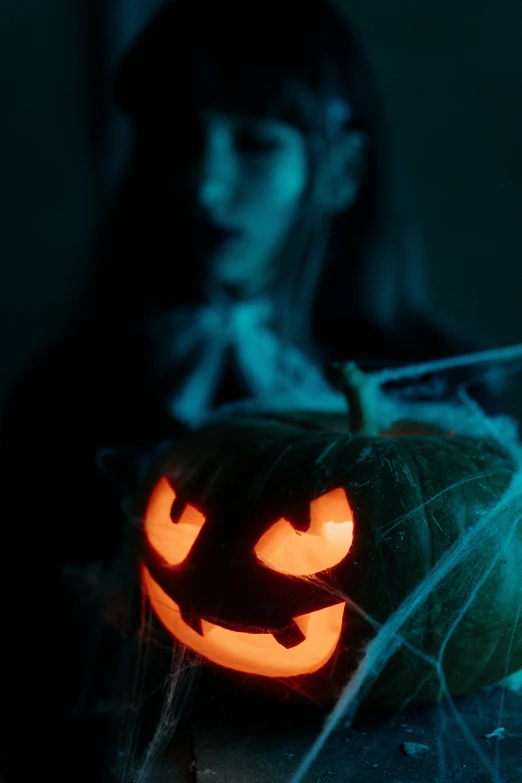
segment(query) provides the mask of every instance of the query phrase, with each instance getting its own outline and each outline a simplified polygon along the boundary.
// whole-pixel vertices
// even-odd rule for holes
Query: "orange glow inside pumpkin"
[[[163,590],[152,577],[147,568],[142,566],[142,577],[144,589],[159,620],[170,633],[183,644],[213,662],[224,667],[247,673],[273,677],[284,677],[313,673],[323,666],[330,658],[335,650],[341,633],[345,603],[339,603],[314,612],[296,617],[294,621],[305,635],[306,639],[293,648],[286,649],[269,633],[249,633],[228,630],[205,620],[201,621],[201,635],[182,620],[180,608]]]
[[[335,566],[345,558],[351,548],[353,541],[353,514],[348,502],[345,492],[341,487],[324,494],[311,502],[311,521],[309,529],[305,532],[298,531],[284,518],[277,520],[266,532],[257,543],[254,551],[260,561],[281,573],[297,576],[308,576]]]

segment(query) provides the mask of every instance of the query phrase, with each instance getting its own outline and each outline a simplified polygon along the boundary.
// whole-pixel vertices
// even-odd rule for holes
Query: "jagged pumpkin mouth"
[[[180,642],[213,663],[241,672],[272,677],[285,677],[313,673],[325,665],[332,656],[338,644],[342,630],[345,602],[340,602],[325,608],[295,617],[293,621],[304,636],[304,640],[289,649],[279,642],[272,633],[254,633],[230,630],[206,620],[201,619],[201,634],[189,626],[182,617],[180,606],[170,597],[153,578],[146,567],[142,566],[143,587],[159,620],[169,633]]]

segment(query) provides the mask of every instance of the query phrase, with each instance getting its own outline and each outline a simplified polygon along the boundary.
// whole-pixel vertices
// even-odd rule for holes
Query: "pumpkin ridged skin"
[[[497,444],[485,439],[439,433],[430,426],[404,424],[381,436],[348,433],[343,415],[299,413],[238,418],[210,426],[176,441],[155,462],[136,496],[135,510],[142,517],[149,493],[164,474],[187,503],[191,502],[207,515],[206,526],[214,544],[220,537],[235,544],[224,556],[204,535],[183,567],[190,590],[180,590],[184,602],[225,627],[249,629],[270,622],[277,628],[293,616],[340,601],[345,594],[377,623],[383,624],[427,575],[443,554],[503,496],[515,471],[511,457]],[[522,523],[518,525],[508,548],[501,547],[521,511],[515,502],[501,515],[494,517],[495,530],[467,555],[463,563],[450,572],[406,623],[400,633],[414,648],[435,659],[477,582],[496,557],[496,563],[449,638],[442,661],[448,690],[453,696],[470,692],[498,681],[522,665],[522,624],[514,637],[513,629],[522,601]],[[295,579],[256,564],[251,554],[256,540],[281,515],[303,530],[308,528],[307,510],[311,500],[334,488],[344,487],[355,519],[353,548],[339,565],[312,578]],[[375,633],[371,625],[347,605],[338,650],[320,671],[284,681],[253,676],[255,686],[284,691],[290,696],[304,696],[323,706],[332,704],[360,658],[361,648]],[[388,708],[433,702],[440,698],[440,680],[433,666],[403,646],[391,659],[365,698],[364,708]],[[153,565],[154,553],[144,544],[142,555],[148,566]]]

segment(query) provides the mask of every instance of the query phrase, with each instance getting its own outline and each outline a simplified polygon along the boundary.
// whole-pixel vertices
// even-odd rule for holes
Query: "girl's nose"
[[[209,135],[201,152],[200,157],[194,164],[191,180],[191,187],[194,200],[197,206],[210,211],[220,206],[229,200],[234,190],[236,177],[236,163],[229,139],[223,134],[215,133]]]
[[[206,176],[201,179],[197,189],[196,197],[197,205],[210,211],[215,207],[227,202],[232,191],[231,183],[222,177],[210,176]]]

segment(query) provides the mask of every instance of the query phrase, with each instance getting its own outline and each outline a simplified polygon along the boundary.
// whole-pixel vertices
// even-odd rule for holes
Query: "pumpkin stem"
[[[340,371],[339,387],[345,396],[348,404],[349,428],[351,432],[369,435],[379,435],[379,430],[376,403],[376,398],[369,384],[368,378],[360,368],[353,362],[335,363],[333,366]]]

